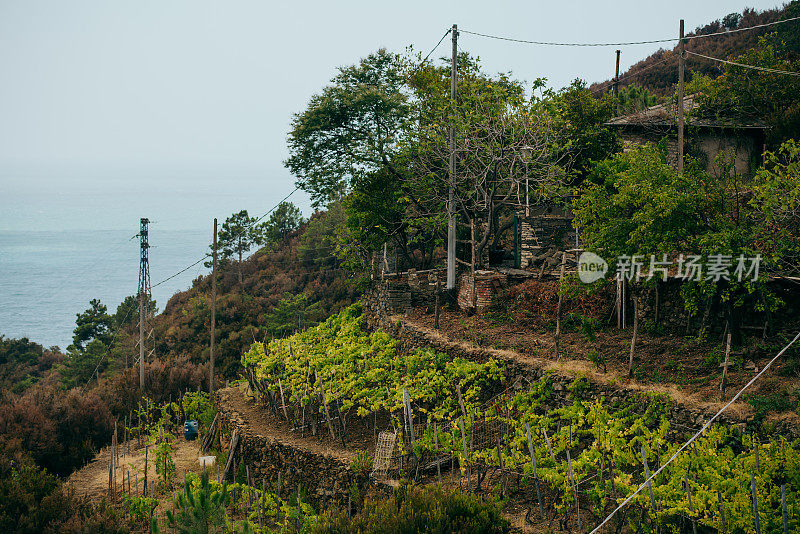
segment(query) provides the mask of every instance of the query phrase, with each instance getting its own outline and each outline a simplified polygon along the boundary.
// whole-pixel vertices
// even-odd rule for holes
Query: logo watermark
[[[698,281],[705,280],[714,282],[725,281],[735,281],[740,282],[748,280],[757,281],[760,275],[761,257],[760,253],[754,256],[715,254],[709,255],[705,260],[699,255],[680,255],[675,259],[668,259],[665,253],[659,258],[651,254],[648,259],[645,255],[619,256],[616,263],[616,278],[633,281],[648,280],[659,278],[664,281],[671,277],[686,281]],[[578,274],[581,281],[590,284],[604,277],[608,269],[608,264],[603,258],[591,252],[582,252],[578,262]]]
[[[578,274],[581,281],[586,284],[590,284],[602,278],[604,278],[608,270],[608,263],[602,258],[596,254],[591,252],[585,251],[580,256],[578,263]]]

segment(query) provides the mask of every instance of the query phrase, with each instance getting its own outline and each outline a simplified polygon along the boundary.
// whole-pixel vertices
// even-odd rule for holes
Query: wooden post
[[[751,472],[750,477],[752,497],[752,505],[753,509],[756,534],[761,534],[760,525],[758,506],[757,490],[754,476]]]
[[[548,449],[549,454],[551,457],[551,459],[555,461],[555,459],[552,448],[551,443],[544,427],[542,427],[543,436],[544,436]]]
[[[782,513],[783,533],[788,534],[787,506],[786,503],[786,488],[785,484],[781,484],[781,501]]]
[[[569,450],[567,448],[566,453],[568,462],[568,466],[571,484],[575,501],[575,504],[578,530],[582,529],[581,528],[580,514],[578,494],[577,487],[573,471],[571,464],[571,459]]]
[[[561,359],[560,348],[561,322],[561,316],[563,296],[561,289],[565,273],[566,257],[566,252],[562,252],[562,257],[559,281],[559,288],[557,308],[557,319],[555,335],[555,352],[556,359]]]
[[[278,381],[279,389],[281,401],[281,405],[284,417],[287,421],[289,421],[289,417],[287,411],[284,394],[280,377],[279,376]]]
[[[412,445],[415,441],[415,437],[413,421],[413,415],[411,409],[410,402],[410,398],[408,392],[405,387],[403,390],[403,399],[406,417],[407,423],[409,430],[409,435]]]
[[[325,395],[323,383],[319,379],[316,368],[314,371],[315,381],[319,382],[321,399],[323,403],[323,406],[328,428],[331,436],[334,441],[335,439],[335,434],[330,417],[328,406]]]
[[[619,74],[620,54],[621,50],[616,50],[616,62],[614,82],[613,89],[613,93],[615,97],[618,96],[619,84]]]
[[[657,515],[658,511],[652,488],[652,483],[650,479],[650,474],[645,449],[643,443],[641,446],[641,452],[643,461],[645,478],[646,478],[648,491],[651,504],[654,514],[656,514],[656,525],[658,530]],[[634,326],[636,320],[634,317]]]
[[[217,276],[216,270],[217,266],[217,219],[214,217],[214,230],[212,252],[212,294],[211,313],[210,336],[210,362],[209,377],[209,392],[213,400],[214,386],[214,379],[215,357],[214,351],[215,339],[216,296]]]
[[[248,503],[251,510],[252,507],[252,487],[250,474],[249,465],[245,464],[246,472],[246,477],[248,489]]]
[[[693,534],[697,534],[696,521],[694,516],[694,512],[692,498],[692,490],[690,485],[688,481],[688,475],[685,479],[685,486],[687,495],[688,503],[689,510],[692,515],[691,517],[692,529]]]
[[[684,25],[684,19],[680,20],[678,51],[678,63],[679,67],[678,80],[678,93],[677,112],[678,116],[677,163],[677,172],[682,175],[684,166],[683,160],[684,146],[684,83],[685,58]]]
[[[109,463],[109,467],[108,488],[109,500],[113,502],[114,500],[114,495],[112,487],[113,474],[113,457]]]
[[[258,503],[258,507],[259,527],[263,529],[262,508],[265,502],[266,498],[266,493],[265,488],[266,481],[265,477],[262,481],[262,492],[259,498]]]
[[[533,446],[529,425],[526,422],[525,426],[529,450],[532,463],[532,469],[535,485],[537,496],[537,500],[541,517],[544,518],[543,508],[540,490],[539,480],[535,455],[535,450]]]
[[[448,134],[449,147],[448,200],[447,205],[448,221],[447,244],[447,264],[446,287],[449,291],[456,287],[456,234],[455,191],[456,175],[455,148],[455,134],[454,119],[451,117]],[[458,34],[457,25],[454,24],[451,30],[452,42],[451,73],[451,86],[450,97],[452,101],[456,101],[457,89],[457,40]]]
[[[459,423],[462,437],[462,441],[464,457],[465,464],[468,481],[468,487],[471,487],[471,482],[469,462],[466,438],[464,426],[464,419],[463,417],[459,419]]]
[[[438,427],[436,422],[434,422],[434,443],[436,456],[437,478],[438,481],[441,485],[441,472],[440,461],[438,453],[439,446],[438,441]]]
[[[232,435],[230,444],[228,457],[222,476],[222,480],[227,480],[227,476],[232,466],[234,466],[235,462],[234,458],[236,449],[238,445],[239,439],[238,428],[235,428]],[[235,480],[235,467],[234,469],[234,482]]]
[[[628,375],[631,379],[634,375],[633,370],[633,365],[635,350],[638,334],[638,299],[634,296],[633,300],[634,308],[633,313],[633,332],[632,336],[629,357],[629,364]]]
[[[147,495],[147,490],[148,468],[148,446],[149,445],[145,444],[145,457],[144,474],[143,487],[143,491],[142,495],[145,496]]]
[[[302,523],[302,518],[301,495],[301,486],[298,482],[297,499],[298,515],[297,513],[298,521],[298,533],[300,530],[300,526]]]
[[[440,306],[440,302],[441,282],[438,277],[438,272],[437,275],[435,294],[435,302],[434,321],[434,325],[435,329],[439,330]]]
[[[476,251],[475,228],[474,218],[470,223],[471,239],[470,243],[471,245],[471,273],[472,307],[474,312],[477,313],[477,293],[476,270]]]
[[[724,401],[727,374],[727,370],[730,365],[731,340],[730,321],[728,321],[727,330],[726,342],[726,346],[723,364],[723,371],[722,378],[720,384],[720,399]]]

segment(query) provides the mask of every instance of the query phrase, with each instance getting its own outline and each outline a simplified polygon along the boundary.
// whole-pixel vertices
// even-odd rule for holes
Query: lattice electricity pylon
[[[397,434],[396,432],[381,431],[378,436],[375,452],[373,472],[373,476],[378,480],[382,480],[386,479],[393,455]]]
[[[140,371],[140,387],[144,388],[144,363],[147,357],[152,356],[153,350],[150,350],[146,357],[145,353],[146,347],[145,333],[147,330],[147,341],[152,340],[152,330],[149,325],[149,321],[153,314],[150,304],[151,300],[151,287],[149,267],[149,254],[148,229],[149,219],[145,218],[140,218],[140,232],[137,234],[140,239],[140,260],[138,297],[139,307],[139,356],[138,360]]]

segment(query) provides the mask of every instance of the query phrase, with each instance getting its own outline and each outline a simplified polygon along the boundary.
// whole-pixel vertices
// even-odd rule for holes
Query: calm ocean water
[[[139,252],[138,239],[131,239],[134,232],[114,230],[78,230],[74,231],[34,231],[0,232],[0,333],[8,337],[27,337],[47,347],[57,345],[63,349],[70,343],[76,314],[88,308],[90,299],[99,298],[113,313],[122,299],[137,292]],[[162,229],[156,224],[150,228],[150,254],[151,280],[154,284],[203,256],[209,244],[209,232],[187,230],[171,231]],[[193,279],[208,270],[201,264],[154,289],[153,294],[160,312],[174,292],[190,287]]]
[[[151,283],[155,284],[204,256],[212,238],[213,218],[218,217],[221,224],[227,216],[245,208],[252,215],[262,215],[294,188],[291,177],[276,175],[269,179],[261,172],[218,173],[210,171],[186,173],[120,171],[115,173],[69,171],[64,169],[35,172],[17,172],[4,167],[0,161],[0,333],[8,337],[26,337],[47,347],[57,345],[63,349],[70,343],[77,313],[87,310],[91,299],[98,298],[113,312],[125,296],[137,294],[139,263],[139,238],[130,239],[139,231],[139,217],[150,218],[150,255]],[[200,264],[152,290],[160,312],[174,292],[189,288],[193,279],[209,270]],[[298,193],[291,199],[306,211],[307,199]]]

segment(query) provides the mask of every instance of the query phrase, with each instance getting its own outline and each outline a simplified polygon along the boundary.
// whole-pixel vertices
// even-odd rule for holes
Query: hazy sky
[[[286,158],[285,139],[292,114],[303,109],[311,95],[321,89],[341,65],[350,64],[381,46],[400,52],[408,44],[426,53],[453,22],[468,30],[546,41],[629,41],[674,37],[682,16],[689,30],[744,7],[745,3],[713,0],[644,1],[414,2],[373,2],[160,1],[0,0],[0,230],[131,227],[141,214],[173,228],[195,228],[242,207],[261,214],[292,189],[293,179],[280,163]],[[520,80],[545,76],[558,88],[579,76],[591,82],[613,75],[614,48],[555,48],[502,42],[461,34],[460,48],[481,57],[489,72],[512,70]],[[622,69],[659,48],[656,44],[622,48]],[[758,10],[777,6],[775,0],[745,2]],[[308,201],[300,195],[297,200],[308,214]],[[436,55],[447,55],[449,42],[444,43]]]

